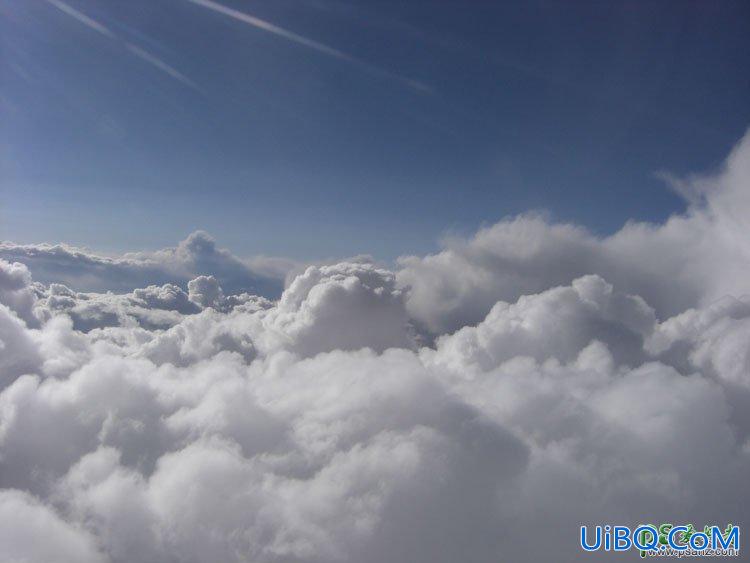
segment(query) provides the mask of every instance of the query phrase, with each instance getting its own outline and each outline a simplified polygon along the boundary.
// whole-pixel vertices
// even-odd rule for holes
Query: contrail
[[[223,5],[212,0],[187,0],[190,2],[216,12],[230,17],[254,27],[335,58],[357,66],[373,74],[390,78],[399,81],[413,89],[424,92],[431,92],[430,87],[417,80],[394,73],[366,62],[338,49],[300,35],[254,16]]]
[[[47,2],[91,29],[103,35],[112,40],[120,43],[130,52],[141,59],[172,78],[179,81],[192,88],[198,90],[197,86],[190,79],[168,64],[154,55],[131,43],[121,39],[112,31],[104,25],[89,17],[60,0],[47,0]]]
[[[198,89],[197,85],[184,75],[160,59],[146,51],[130,43],[125,42],[125,45],[128,50],[140,58],[171,77],[195,89]]]
[[[91,18],[80,12],[63,2],[58,0],[46,0],[51,4],[66,14],[74,18],[88,27],[111,39],[117,39],[116,35],[111,31]]]

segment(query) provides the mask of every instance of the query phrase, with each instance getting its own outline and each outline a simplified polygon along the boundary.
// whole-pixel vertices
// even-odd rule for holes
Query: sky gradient
[[[750,4],[729,2],[459,2],[292,0],[11,0],[0,4],[0,563],[575,563],[583,557],[582,535],[650,522],[748,533],[750,503]],[[612,562],[607,543],[586,560]]]
[[[472,233],[479,226],[528,210],[544,210],[557,220],[579,222],[598,234],[613,233],[628,219],[659,221],[685,205],[658,176],[662,170],[679,175],[716,168],[750,122],[750,7],[744,2],[560,3],[257,1],[215,3],[203,0],[25,2],[12,0],[0,6],[0,92],[2,171],[0,238],[23,243],[62,241],[107,252],[167,247],[203,228],[238,255],[266,254],[308,259],[369,253],[383,259],[433,250],[444,232]]]

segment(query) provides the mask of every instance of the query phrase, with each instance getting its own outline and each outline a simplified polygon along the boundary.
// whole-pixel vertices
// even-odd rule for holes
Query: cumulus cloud
[[[404,304],[404,292],[395,287],[395,276],[390,272],[368,264],[343,263],[332,266],[310,267],[293,281],[284,293],[276,308],[269,312],[266,324],[270,331],[282,335],[292,346],[294,350],[306,355],[337,349],[346,350],[368,347],[381,351],[390,347],[409,347],[411,343],[408,320]]]
[[[143,326],[147,328],[167,328],[176,325],[183,315],[196,313],[202,311],[202,306],[190,300],[188,295],[178,286],[171,284],[136,289],[129,294],[97,293],[89,293],[75,292],[63,284],[50,284],[49,288],[42,288],[39,292],[37,307],[38,314],[49,316],[59,314],[65,314],[71,318],[76,329],[85,332],[98,328],[113,326]]]
[[[4,560],[12,562],[47,563],[54,561],[74,561],[82,563],[102,563],[107,560],[96,548],[95,539],[80,528],[65,521],[50,508],[31,496],[20,491],[0,490],[0,521],[4,522],[0,530],[0,543]],[[45,541],[38,541],[43,536]]]
[[[596,273],[623,290],[642,297],[655,308],[660,318],[667,318],[688,308],[707,304],[726,295],[742,295],[750,289],[747,273],[750,268],[750,244],[746,235],[750,187],[750,137],[749,133],[736,146],[718,174],[692,177],[672,183],[679,185],[681,193],[690,193],[689,206],[684,214],[672,216],[663,224],[630,222],[613,235],[602,238],[593,235],[580,226],[548,222],[543,216],[530,214],[507,219],[481,230],[471,239],[450,239],[441,253],[422,257],[403,257],[398,275],[400,285],[411,288],[408,306],[411,315],[433,333],[438,334],[480,321],[498,300],[512,301],[522,295],[542,291],[553,286],[566,284],[583,275]]]
[[[36,347],[31,336],[27,330],[25,325],[7,306],[0,304],[0,354],[0,386],[4,386],[3,383],[12,381],[18,376],[28,371],[32,371],[38,365],[39,360]]]
[[[24,264],[16,262],[10,263],[4,260],[0,260],[0,302],[12,310],[29,325],[37,326],[39,320],[34,311],[37,299],[37,294],[31,280],[31,275],[28,269]]]
[[[0,261],[0,559],[12,561],[190,562],[333,562],[578,561],[580,524],[686,521],[697,525],[747,522],[750,513],[746,482],[750,460],[750,300],[745,296],[748,270],[741,222],[746,203],[750,141],[741,142],[718,177],[689,179],[692,202],[687,212],[660,225],[629,224],[610,238],[597,238],[578,227],[526,216],[502,222],[433,256],[405,258],[397,272],[361,259],[299,269],[276,300],[244,291],[249,269],[199,234],[174,249],[110,259],[67,256],[55,265],[28,249],[11,257],[30,266]],[[86,272],[101,285],[117,272],[148,281],[140,287],[103,293],[70,289]],[[54,282],[43,275],[64,274]]]
[[[200,275],[213,275],[225,289],[233,293],[244,291],[269,297],[279,297],[285,276],[295,265],[292,261],[276,258],[257,257],[249,260],[239,259],[228,251],[217,247],[213,238],[203,231],[195,231],[175,247],[151,252],[136,252],[113,258],[98,255],[88,251],[62,244],[21,245],[10,242],[0,242],[0,258],[25,264],[39,283],[61,283],[78,291],[113,292],[121,293],[151,285],[175,284],[183,285]]]

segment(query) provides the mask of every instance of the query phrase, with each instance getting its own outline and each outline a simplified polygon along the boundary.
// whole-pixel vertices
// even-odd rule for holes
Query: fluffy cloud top
[[[29,325],[36,327],[39,320],[34,313],[34,307],[36,300],[36,293],[32,285],[30,272],[24,264],[16,262],[10,263],[0,260],[0,302],[12,310]]]
[[[277,297],[282,289],[285,276],[295,266],[292,261],[280,259],[260,257],[249,260],[239,259],[226,250],[218,248],[214,240],[205,232],[197,230],[175,247],[152,252],[129,253],[117,258],[104,257],[87,251],[61,244],[20,245],[9,242],[0,242],[0,258],[10,261],[18,261],[26,264],[33,274],[36,281],[47,283],[62,283],[79,291],[122,292],[154,284],[159,285],[168,283],[183,284],[200,275],[212,275],[230,292],[246,291],[267,296]]]
[[[428,329],[437,334],[481,321],[497,300],[513,301],[522,295],[542,291],[556,285],[567,284],[581,275],[597,274],[624,291],[640,296],[653,306],[662,319],[692,307],[706,305],[726,295],[742,295],[749,290],[750,240],[747,236],[747,216],[750,204],[750,135],[746,135],[732,152],[718,175],[707,177],[697,176],[673,183],[684,193],[690,193],[690,204],[686,214],[673,216],[662,225],[632,222],[610,237],[598,238],[577,225],[551,224],[538,215],[528,215],[507,219],[481,230],[470,240],[450,239],[442,252],[425,257],[404,257],[397,277],[401,286],[410,288],[409,313]]]
[[[578,526],[584,524],[686,521],[698,525],[748,522],[750,508],[746,480],[750,470],[750,322],[748,248],[742,222],[749,213],[750,140],[739,144],[718,177],[690,179],[679,186],[692,200],[687,212],[660,225],[630,224],[609,238],[596,238],[577,226],[551,224],[533,215],[506,220],[432,256],[405,258],[396,273],[362,260],[307,267],[292,279],[277,301],[242,291],[252,271],[199,234],[171,250],[107,260],[63,247],[4,247],[20,263],[0,262],[0,560],[38,562],[341,562],[578,561]],[[83,292],[72,281],[100,283],[124,275],[110,293]],[[140,278],[142,288],[123,287]]]

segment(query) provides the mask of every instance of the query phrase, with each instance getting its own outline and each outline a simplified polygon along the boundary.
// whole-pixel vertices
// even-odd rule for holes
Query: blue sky
[[[22,242],[61,241],[109,252],[170,246],[195,229],[205,229],[236,253],[282,255],[302,259],[369,253],[384,259],[432,250],[443,232],[468,232],[506,216],[534,209],[547,210],[555,219],[578,222],[598,233],[612,232],[629,219],[660,220],[684,205],[656,176],[659,170],[682,174],[716,168],[750,123],[750,6],[745,2],[349,2],[329,0],[230,1],[226,0],[39,1],[11,0],[0,5],[0,97],[2,185],[0,193],[0,238]]]

